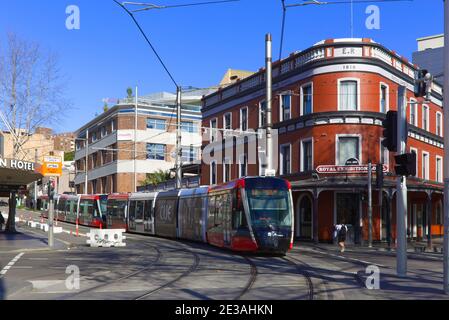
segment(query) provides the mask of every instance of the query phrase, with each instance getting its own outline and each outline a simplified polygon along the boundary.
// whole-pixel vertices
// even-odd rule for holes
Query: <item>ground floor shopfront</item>
[[[305,181],[292,181],[295,218],[295,235],[296,239],[325,242],[332,242],[335,224],[344,223],[349,226],[348,243],[362,244],[368,240],[369,226],[367,183],[353,178],[350,182],[343,180]],[[419,183],[412,182],[408,185],[407,236],[412,239],[426,239],[430,236],[443,236],[443,211],[442,186],[426,185]],[[393,243],[396,237],[396,192],[393,180],[390,185],[386,185],[381,191],[373,187],[372,194],[372,232],[374,241],[386,241],[390,238]]]

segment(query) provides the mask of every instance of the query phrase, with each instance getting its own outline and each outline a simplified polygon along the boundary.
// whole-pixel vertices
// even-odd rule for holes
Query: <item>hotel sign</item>
[[[343,166],[327,165],[323,165],[316,168],[317,173],[326,174],[346,174],[348,173],[353,174],[357,174],[368,173],[368,165],[351,165]],[[386,173],[388,172],[388,165],[383,165],[383,172]],[[372,167],[372,172],[375,173],[376,171],[376,167],[374,164]]]
[[[35,164],[31,162],[24,161],[15,159],[4,159],[0,158],[0,168],[12,169],[26,171],[30,171],[34,172],[35,170]]]

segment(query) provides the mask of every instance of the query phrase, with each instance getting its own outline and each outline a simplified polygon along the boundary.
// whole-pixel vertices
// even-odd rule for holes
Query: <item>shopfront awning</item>
[[[0,159],[0,196],[4,197],[9,195],[10,191],[17,191],[26,188],[27,185],[42,178],[44,176],[35,170],[35,164],[31,162],[24,161],[12,159]]]

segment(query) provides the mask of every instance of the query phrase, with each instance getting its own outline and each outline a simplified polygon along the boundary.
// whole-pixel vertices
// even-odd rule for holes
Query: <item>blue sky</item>
[[[138,85],[141,93],[174,90],[174,86],[128,16],[111,0],[0,0],[0,41],[4,41],[7,32],[14,32],[24,39],[38,42],[45,48],[50,49],[58,54],[61,68],[69,80],[67,84],[67,95],[73,105],[73,110],[68,110],[65,120],[52,126],[58,132],[75,130],[94,117],[95,112],[101,112],[103,98],[116,98],[126,96],[126,87]],[[281,20],[281,0],[243,0],[235,3],[186,8],[148,11],[136,16],[179,84],[203,87],[216,85],[228,68],[256,70],[264,65],[264,37],[267,32],[273,33],[274,57],[278,58]],[[367,30],[365,26],[367,4],[354,4],[354,37],[368,37],[411,59],[412,52],[416,50],[416,38],[443,32],[443,0],[415,0],[410,2],[376,3],[380,10],[381,30]],[[288,9],[283,57],[296,50],[303,50],[322,39],[350,37],[350,6],[345,4],[328,6],[309,6]],[[78,5],[81,13],[81,29],[69,31],[65,26],[67,5]],[[203,0],[152,0],[147,2],[159,4],[177,4],[199,2]],[[297,3],[303,0],[286,0],[288,4]]]

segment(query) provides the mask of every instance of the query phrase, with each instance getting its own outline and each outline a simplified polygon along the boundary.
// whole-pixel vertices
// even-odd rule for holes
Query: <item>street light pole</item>
[[[273,175],[273,153],[272,130],[272,37],[269,32],[266,36],[266,109],[267,107],[266,114],[266,166],[265,175]]]
[[[449,0],[444,0],[444,39],[445,43],[444,48],[444,93],[444,146],[444,247],[444,261],[443,265],[444,273],[444,290],[445,294],[449,295],[449,221]]]
[[[88,156],[89,138],[89,129],[86,129],[86,133],[85,148],[85,183],[84,194],[88,194]]]
[[[368,247],[371,248],[373,239],[372,234],[372,164],[371,160],[369,160],[368,165],[368,229],[369,227],[368,234]]]
[[[181,143],[182,143],[181,130],[181,87],[177,85],[176,104],[177,117],[176,138],[176,188],[181,190],[182,186],[182,152]]]

